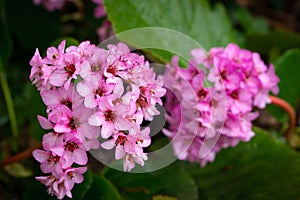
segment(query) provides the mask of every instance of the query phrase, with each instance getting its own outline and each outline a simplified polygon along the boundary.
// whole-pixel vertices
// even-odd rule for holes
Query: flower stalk
[[[8,112],[9,118],[13,136],[12,144],[14,150],[17,150],[17,145],[16,140],[19,134],[19,133],[16,116],[13,102],[11,94],[10,89],[7,82],[6,76],[2,69],[2,64],[0,61],[0,81],[2,89],[6,104]]]
[[[285,131],[284,136],[289,142],[292,137],[296,126],[296,113],[292,106],[286,101],[278,97],[272,96],[270,94],[271,103],[285,110],[289,117],[289,126],[287,130]]]
[[[26,150],[20,153],[10,157],[1,161],[0,162],[0,168],[2,168],[10,164],[16,163],[24,160],[32,156],[32,153],[34,149],[39,148],[41,147],[40,143],[39,145],[37,145]]]

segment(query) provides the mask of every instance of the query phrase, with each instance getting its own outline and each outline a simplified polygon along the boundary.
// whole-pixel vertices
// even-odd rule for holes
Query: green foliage
[[[93,179],[93,182],[90,189],[89,190],[86,194],[84,199],[96,199],[111,200],[109,199],[120,200],[121,198],[121,197],[119,193],[112,183],[107,179],[101,176],[97,175],[95,175]]]
[[[177,54],[181,55],[180,52],[184,52],[184,59],[190,50],[196,47],[200,48],[201,46],[207,49],[214,46],[223,46],[235,40],[230,22],[227,16],[224,7],[220,4],[216,4],[212,9],[206,0],[192,0],[188,1],[174,0],[165,0],[161,1],[157,0],[148,1],[126,0],[113,0],[109,1],[105,1],[105,4],[109,19],[112,21],[115,33],[121,33],[120,39],[138,48],[143,48],[148,47],[157,49],[161,49],[169,51],[175,50]],[[172,55],[155,50],[150,50],[153,56],[165,62],[169,62]],[[133,29],[143,27],[154,27],[171,29],[173,33],[164,29],[139,31]],[[122,33],[125,31],[130,31],[130,34]],[[184,36],[174,31],[176,31],[186,35]],[[186,38],[187,35],[191,38]]]
[[[192,200],[198,198],[197,188],[194,181],[187,171],[175,163],[167,167],[154,172],[148,173],[138,174],[126,173],[107,168],[104,172],[104,176],[112,182],[114,186],[118,189],[123,198],[132,200],[137,199],[152,199],[153,196],[160,195],[165,195],[173,197],[177,197],[179,199],[188,199]]]
[[[300,66],[300,49],[289,49],[275,61],[274,66],[275,64],[275,71],[280,79],[279,85],[279,92],[278,96],[290,103],[292,107],[296,110],[298,109],[300,98],[300,84],[296,84],[299,82],[300,68],[297,66]],[[269,105],[267,108],[279,121],[284,123],[288,121],[288,117],[286,113],[282,109],[277,106]]]
[[[280,80],[279,86],[280,90],[280,92],[278,96],[281,97],[287,101],[288,101],[296,110],[299,103],[300,97],[300,86],[299,82],[300,70],[300,49],[291,49],[287,51],[275,62],[276,69],[275,67],[275,70],[277,75],[279,76]],[[300,44],[300,36],[299,38],[299,46]]]
[[[88,170],[84,175],[84,180],[81,184],[77,184],[74,186],[74,190],[72,192],[72,197],[77,200],[85,199],[85,195],[89,192],[92,187],[92,185],[94,181],[94,175]]]
[[[66,48],[70,46],[77,46],[79,45],[79,41],[77,39],[70,37],[61,37],[57,39],[53,42],[52,43],[51,45],[55,47],[59,47],[58,46],[61,42],[61,41],[65,40],[66,42]]]
[[[246,45],[250,50],[257,51],[261,53],[268,54],[271,50],[274,51],[274,49],[279,50],[277,51],[282,52],[290,48],[300,47],[300,35],[296,33],[287,31],[280,30],[276,30],[271,32],[265,33],[256,33],[250,34],[247,36]]]
[[[255,129],[256,135],[250,142],[244,143],[240,143],[237,147],[225,149],[217,155],[216,159],[213,163],[209,164],[204,168],[200,169],[198,164],[185,164],[186,171],[190,173],[194,179],[198,187],[199,199],[299,199],[300,196],[298,187],[300,182],[300,155],[280,142],[270,137],[268,133],[259,129]]]
[[[236,9],[234,13],[234,17],[235,23],[239,23],[243,28],[246,34],[263,33],[268,33],[270,29],[270,25],[268,23],[264,18],[258,17],[253,17],[249,11],[247,9],[243,8],[238,8],[240,9]]]

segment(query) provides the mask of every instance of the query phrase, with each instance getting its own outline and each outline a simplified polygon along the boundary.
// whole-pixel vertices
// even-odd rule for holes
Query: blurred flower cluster
[[[178,63],[179,57],[173,57],[172,61],[167,68],[164,75],[164,81],[168,88],[165,107],[167,112],[167,120],[169,127],[163,130],[166,136],[172,139],[172,144],[176,155],[179,159],[194,162],[199,162],[203,166],[208,162],[212,162],[217,152],[224,148],[237,145],[241,141],[249,141],[254,135],[252,128],[252,121],[257,118],[258,112],[253,111],[255,107],[261,108],[265,108],[266,104],[270,103],[269,92],[278,93],[278,89],[277,85],[279,81],[278,77],[274,73],[274,65],[266,66],[258,54],[244,49],[240,49],[236,44],[229,44],[226,48],[220,47],[211,48],[207,54],[203,49],[195,49],[191,51],[192,58],[188,64],[188,68],[181,68]]]

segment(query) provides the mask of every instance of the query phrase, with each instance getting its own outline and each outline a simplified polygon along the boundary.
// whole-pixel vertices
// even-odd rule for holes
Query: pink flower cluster
[[[103,4],[103,0],[92,0],[97,6],[94,11],[94,17],[97,18],[101,18],[106,16],[106,12],[104,7]]]
[[[33,0],[34,4],[36,5],[40,5],[42,4],[47,10],[51,12],[56,10],[60,10],[68,0]]]
[[[161,76],[156,79],[155,73],[143,56],[131,52],[125,44],[109,45],[107,50],[97,47],[89,42],[82,42],[78,47],[72,46],[65,49],[65,41],[62,41],[57,48],[53,47],[48,48],[44,59],[40,55],[38,49],[30,62],[31,68],[30,79],[40,92],[43,101],[47,107],[47,117],[38,116],[38,120],[43,128],[51,131],[43,136],[43,150],[36,149],[33,153],[34,158],[41,163],[41,169],[43,173],[49,173],[49,175],[36,178],[48,187],[48,192],[55,195],[61,200],[65,195],[72,197],[71,190],[75,183],[80,183],[84,180],[82,174],[87,170],[85,166],[88,162],[87,151],[101,147],[108,150],[115,148],[115,156],[117,160],[123,159],[124,171],[130,171],[137,163],[143,166],[147,156],[143,149],[151,144],[149,127],[141,130],[140,126],[143,120],[152,120],[154,115],[158,115],[159,111],[155,107],[157,103],[162,104],[161,98],[165,93]],[[100,145],[98,140],[100,135],[105,141]]]
[[[102,22],[101,26],[97,29],[97,33],[99,37],[99,41],[103,41],[109,37],[114,35],[114,34],[111,23],[108,19],[106,19]],[[103,4],[103,0],[92,0],[97,6],[94,11],[94,16],[96,19],[106,17],[107,14],[105,8]]]
[[[274,94],[278,94],[278,89],[277,85],[279,81],[278,77],[274,73],[274,65],[266,66],[258,54],[240,48],[234,44],[230,44],[225,48],[221,47],[211,48],[207,55],[203,49],[195,49],[191,51],[192,58],[187,69],[180,68],[178,64],[178,57],[173,57],[171,65],[166,70],[164,76],[164,82],[169,88],[166,95],[166,101],[165,106],[167,113],[167,120],[169,127],[163,130],[166,136],[172,139],[173,148],[176,156],[183,160],[187,160],[193,162],[198,162],[203,166],[208,162],[212,162],[217,152],[224,148],[237,145],[239,141],[249,141],[254,135],[252,128],[252,122],[259,114],[253,111],[253,107],[264,108],[270,101],[268,94],[271,90]]]

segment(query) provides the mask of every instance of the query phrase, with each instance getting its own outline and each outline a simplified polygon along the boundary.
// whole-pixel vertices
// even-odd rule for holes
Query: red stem
[[[40,148],[41,146],[42,145],[38,145],[34,147],[32,147],[20,153],[3,160],[0,163],[0,168],[2,168],[6,166],[7,165],[21,161],[26,159],[32,156],[32,151],[36,149],[36,148]]]
[[[289,103],[282,99],[278,97],[273,96],[269,96],[271,100],[271,103],[280,107],[284,110],[286,111],[289,116],[289,126],[284,135],[287,139],[291,139],[294,132],[294,130],[296,126],[296,115],[295,111],[291,105]]]

